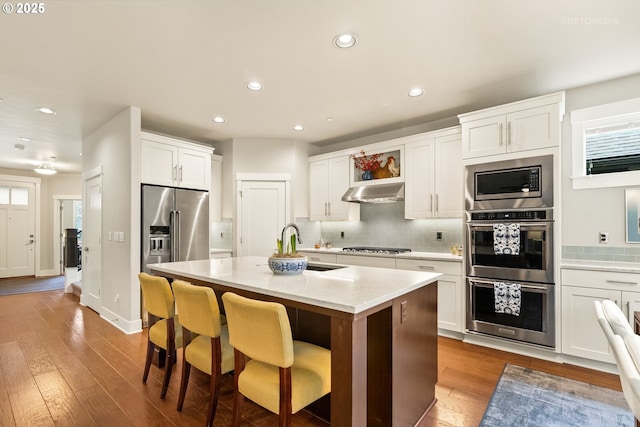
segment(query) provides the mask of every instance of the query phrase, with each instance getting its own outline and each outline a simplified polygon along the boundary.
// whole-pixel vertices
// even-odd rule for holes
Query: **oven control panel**
[[[527,210],[525,211],[493,211],[471,212],[471,221],[487,221],[510,220],[548,220],[547,210]]]

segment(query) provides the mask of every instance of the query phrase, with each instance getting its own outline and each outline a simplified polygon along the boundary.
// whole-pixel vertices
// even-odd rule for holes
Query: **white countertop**
[[[305,271],[300,275],[274,275],[269,268],[266,257],[238,257],[230,258],[153,264],[148,266],[159,272],[171,273],[190,278],[230,286],[235,288],[354,314],[359,313],[436,281],[442,274],[370,267],[353,266],[327,271]]]
[[[585,260],[563,259],[561,262],[561,268],[576,269],[594,271],[600,271],[619,272],[640,274],[640,265],[636,263],[617,262]]]
[[[298,252],[311,253],[324,253],[345,255],[352,256],[361,256],[384,257],[408,259],[415,259],[436,260],[447,261],[462,262],[462,256],[457,255],[453,255],[449,253],[431,252],[412,252],[397,254],[382,254],[368,253],[346,252],[341,248],[329,248],[331,249],[321,248],[317,249],[311,248],[298,248]]]

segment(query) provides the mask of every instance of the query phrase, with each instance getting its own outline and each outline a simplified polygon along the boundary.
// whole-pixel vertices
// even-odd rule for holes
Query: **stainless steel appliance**
[[[551,210],[535,210],[533,211],[503,211],[475,212],[470,214],[471,220],[466,223],[467,236],[466,267],[467,276],[545,283],[554,283],[553,223]],[[494,246],[494,225],[502,223],[517,223],[520,231],[519,240],[520,246],[518,255],[496,253]]]
[[[149,272],[147,265],[153,263],[205,259],[209,258],[209,192],[148,185],[142,185],[141,193],[142,201],[141,256],[141,271]]]
[[[494,294],[495,279],[484,279],[467,277],[467,328],[472,331],[508,338],[549,347],[553,347],[555,343],[554,288],[553,284],[518,282],[521,290],[521,309],[520,314],[516,316],[504,313],[496,313]]]
[[[467,328],[470,332],[481,333],[549,347],[555,346],[555,306],[553,188],[553,156],[539,156],[530,158],[467,166],[465,170],[467,321]],[[501,313],[496,304],[502,283],[515,287],[520,293],[518,314]],[[512,244],[508,251],[499,250],[505,238],[497,230],[509,228],[509,240]]]
[[[551,208],[553,204],[553,156],[540,156],[530,158],[496,162],[485,164],[473,165],[465,167],[465,209],[470,212],[482,210],[520,209]]]
[[[347,252],[361,253],[376,254],[397,254],[411,252],[411,249],[405,248],[396,248],[374,247],[346,247],[341,250]]]

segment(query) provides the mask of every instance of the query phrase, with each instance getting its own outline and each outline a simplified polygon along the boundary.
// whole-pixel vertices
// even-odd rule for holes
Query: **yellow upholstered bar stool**
[[[184,343],[181,387],[177,407],[178,412],[182,410],[187,388],[191,366],[211,376],[210,383],[210,397],[207,425],[212,427],[219,397],[221,375],[233,370],[233,350],[229,344],[227,326],[222,324],[219,306],[213,289],[203,286],[197,286],[176,279],[172,284],[183,330]]]
[[[170,285],[165,277],[153,276],[143,272],[138,275],[144,299],[144,303],[149,315],[148,341],[145,365],[142,381],[146,383],[156,346],[166,352],[165,371],[161,393],[161,399],[165,398],[173,367],[176,362],[176,349],[182,346],[182,333],[175,310],[175,300]],[[161,367],[164,361],[160,361]]]
[[[222,297],[229,328],[230,343],[234,349],[235,370],[234,393],[233,426],[239,425],[244,397],[246,397],[274,413],[279,414],[279,427],[290,426],[293,414],[331,391],[331,351],[309,343],[293,340],[288,316],[285,307],[279,303],[259,301],[245,298],[227,291]]]

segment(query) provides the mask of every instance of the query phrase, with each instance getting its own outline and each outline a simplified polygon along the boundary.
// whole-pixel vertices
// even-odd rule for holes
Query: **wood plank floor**
[[[152,366],[147,385],[141,383],[147,333],[126,335],[102,319],[94,311],[79,305],[77,296],[59,291],[51,291],[0,297],[0,426],[140,426],[204,426],[208,396],[208,377],[194,369],[182,413],[175,411],[180,377],[180,363],[174,371],[166,400],[159,399],[163,371]],[[620,384],[617,376],[568,365],[562,365],[472,345],[445,338],[439,338],[439,380],[436,393],[438,401],[420,427],[447,426],[477,426],[483,414],[504,366],[508,362],[619,390]],[[243,427],[277,426],[277,417],[248,401],[245,408]],[[227,375],[223,381],[222,393],[214,425],[228,426],[231,413],[232,379]],[[327,425],[304,412],[294,415],[293,426],[302,427]]]

